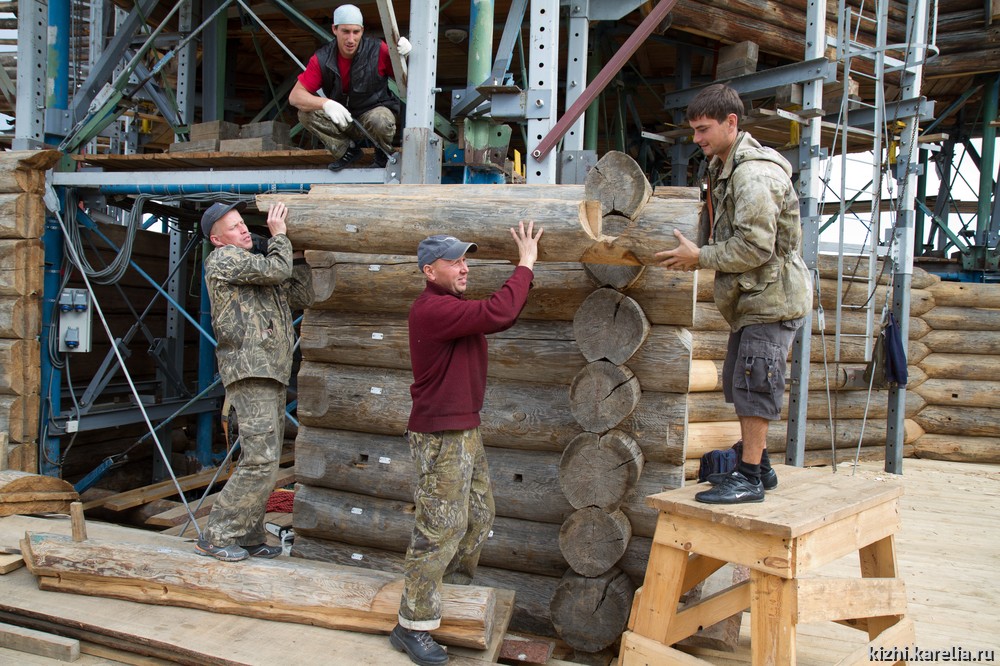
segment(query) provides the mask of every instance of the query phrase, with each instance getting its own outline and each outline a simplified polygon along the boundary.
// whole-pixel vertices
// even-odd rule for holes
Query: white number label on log
[[[363,560],[364,556],[362,554],[358,553],[353,553],[351,556],[352,560],[356,560],[358,561]]]
[[[494,535],[494,534],[493,530],[490,530],[488,534],[488,538],[492,538]]]
[[[357,515],[361,515],[364,511],[359,507],[354,507],[351,509],[351,513]]]
[[[381,270],[381,266],[377,264],[370,264],[369,267],[369,271],[374,272],[378,272]]]
[[[351,224],[347,224],[346,226],[345,224],[345,230],[349,233],[357,233],[359,228],[355,225]]]
[[[383,340],[384,338],[384,334],[379,332],[374,332],[371,336],[373,340]]]
[[[380,387],[371,387],[370,392],[375,395],[382,395],[384,390]]]
[[[391,458],[389,457],[384,456],[380,456],[378,462],[381,464],[390,464],[391,462]]]

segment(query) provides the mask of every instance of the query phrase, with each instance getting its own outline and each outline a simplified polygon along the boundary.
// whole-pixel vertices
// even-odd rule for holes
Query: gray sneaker
[[[738,471],[734,471],[724,478],[720,483],[709,490],[700,492],[695,495],[695,501],[712,504],[729,504],[759,502],[764,501],[764,486],[759,482],[755,484]]]
[[[250,557],[250,553],[242,547],[236,544],[221,547],[212,545],[203,539],[199,539],[196,544],[195,548],[195,552],[201,555],[212,557],[221,561],[230,562],[236,562],[244,560]]]
[[[257,545],[244,547],[251,557],[270,559],[274,558],[283,553],[281,546],[272,546],[265,543],[262,543]]]

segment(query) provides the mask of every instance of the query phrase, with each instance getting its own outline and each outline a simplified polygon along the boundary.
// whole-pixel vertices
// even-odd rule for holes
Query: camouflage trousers
[[[298,118],[303,126],[323,143],[335,160],[340,159],[355,142],[361,142],[365,137],[352,123],[344,130],[340,130],[322,110],[308,112],[299,111]],[[393,153],[392,145],[396,132],[396,118],[394,113],[386,107],[376,107],[356,117],[356,119],[389,154]]]
[[[279,382],[269,379],[249,378],[234,382],[226,387],[227,398],[236,415],[241,448],[240,457],[236,470],[226,483],[211,511],[203,536],[211,544],[222,547],[235,543],[242,546],[250,546],[265,542],[264,517],[266,503],[276,481],[284,431],[284,411],[286,399],[286,387]]]
[[[417,464],[419,477],[414,499],[416,519],[404,566],[405,582],[399,612],[399,624],[410,630],[428,631],[441,626],[441,583],[469,584],[473,579],[481,551],[493,523],[495,510],[487,463],[479,428],[431,433],[408,433],[411,452]]]

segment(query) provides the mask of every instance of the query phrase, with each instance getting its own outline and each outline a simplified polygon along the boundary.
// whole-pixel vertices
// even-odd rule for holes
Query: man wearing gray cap
[[[293,345],[292,311],[308,307],[314,299],[310,269],[299,252],[294,255],[286,234],[287,209],[281,201],[270,207],[266,221],[272,237],[264,244],[255,244],[241,214],[246,206],[243,202],[233,204],[215,203],[204,212],[201,223],[205,238],[215,247],[205,260],[205,278],[211,309],[219,374],[226,391],[226,404],[236,412],[241,450],[238,466],[211,509],[207,525],[196,545],[196,552],[224,561],[239,561],[252,557],[273,558],[282,552],[280,547],[266,545],[263,521],[266,503],[274,486],[283,441],[286,388],[291,376]]]
[[[399,104],[388,88],[388,80],[394,75],[388,46],[384,41],[364,37],[363,18],[359,7],[347,4],[337,7],[333,15],[333,41],[319,49],[310,59],[289,95],[289,102],[299,110],[299,121],[326,146],[336,160],[328,166],[333,171],[339,170],[355,162],[362,153],[355,143],[365,138],[352,122],[355,118],[379,145],[375,147],[375,166],[385,167],[396,132]],[[411,44],[402,36],[396,46],[400,55],[404,57],[411,51]],[[316,94],[321,90],[325,98]]]
[[[427,280],[425,289],[412,305],[408,320],[410,352],[414,381],[410,388],[412,405],[408,426],[408,441],[419,474],[415,498],[415,524],[405,560],[405,582],[397,625],[390,634],[390,644],[421,666],[434,666],[448,662],[447,652],[427,633],[441,624],[441,583],[469,584],[473,579],[483,545],[491,528],[495,513],[487,463],[479,429],[487,376],[487,335],[513,327],[526,301],[531,284],[542,228],[534,235],[533,222],[520,221],[518,229],[510,229],[519,253],[518,267],[500,289],[484,300],[465,300],[469,269],[464,255],[476,251],[477,246],[448,235],[436,235],[422,240],[418,247],[418,266]]]

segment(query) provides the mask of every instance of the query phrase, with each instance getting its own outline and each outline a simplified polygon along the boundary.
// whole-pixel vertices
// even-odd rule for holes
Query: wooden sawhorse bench
[[[842,663],[869,663],[869,648],[902,648],[914,643],[913,621],[905,616],[907,602],[903,580],[898,577],[893,537],[900,527],[899,499],[903,486],[893,474],[854,476],[849,472],[776,466],[780,483],[761,504],[705,505],[694,500],[694,494],[709,487],[704,483],[650,496],[646,500],[660,512],[643,585],[634,601],[628,629],[623,635],[619,663],[623,666],[650,664],[706,664],[703,660],[671,647],[675,643],[731,615],[750,609],[752,666],[796,663],[796,624],[833,620],[868,632],[869,643],[853,652]],[[750,579],[678,611],[679,597],[726,563],[742,564],[750,568]],[[855,551],[859,552],[861,578],[802,577],[817,568]]]

